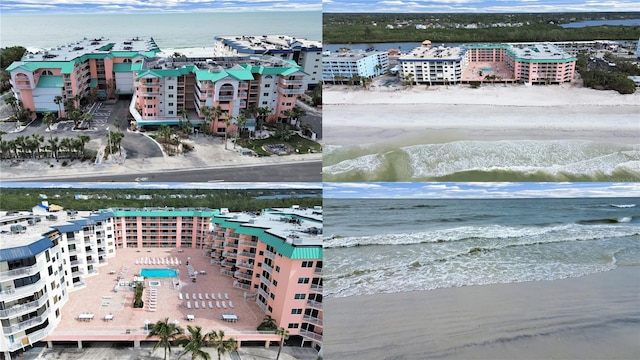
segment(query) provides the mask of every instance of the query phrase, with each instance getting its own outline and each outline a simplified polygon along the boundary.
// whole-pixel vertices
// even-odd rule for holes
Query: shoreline
[[[373,357],[411,359],[438,358],[493,358],[497,359],[518,358],[634,358],[640,357],[640,347],[637,343],[640,314],[638,291],[640,287],[640,268],[636,266],[625,266],[610,271],[559,280],[473,286],[401,293],[368,295],[325,299],[326,323],[325,356],[333,358],[368,359]]]

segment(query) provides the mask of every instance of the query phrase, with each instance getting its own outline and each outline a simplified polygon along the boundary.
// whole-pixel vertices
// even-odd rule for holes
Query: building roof
[[[23,259],[31,257],[43,252],[47,249],[53,247],[53,243],[48,237],[44,237],[40,239],[27,245],[23,246],[8,248],[0,248],[0,262],[10,261]]]
[[[467,50],[467,49],[460,47],[446,47],[440,46],[436,47],[424,46],[420,46],[415,48],[407,54],[399,57],[399,61],[403,62],[408,61],[408,62],[415,61],[421,62],[426,61],[430,62],[435,61],[461,61]]]
[[[383,51],[373,51],[355,50],[351,50],[346,52],[331,52],[327,51],[323,53],[322,61],[325,62],[331,61],[346,62],[353,62],[370,57],[384,56],[388,56],[388,53]]]
[[[274,54],[291,53],[295,50],[312,51],[322,51],[322,43],[319,41],[310,40],[302,38],[297,38],[285,35],[262,35],[260,36],[216,36],[214,39],[233,49],[242,54],[265,54],[270,53]]]
[[[152,216],[155,217],[161,216],[172,217],[184,216],[195,217],[211,217],[217,214],[217,210],[202,208],[142,208],[138,209],[134,208],[117,208],[113,209],[100,210],[110,213],[115,217],[137,216],[146,217]]]

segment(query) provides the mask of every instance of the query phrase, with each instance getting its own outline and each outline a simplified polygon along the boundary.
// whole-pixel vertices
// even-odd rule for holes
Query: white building
[[[466,67],[468,61],[467,56],[467,50],[459,47],[432,47],[426,41],[423,45],[414,49],[409,53],[400,57],[399,62],[401,69],[401,75],[403,79],[419,84],[427,84],[460,83],[463,69]]]
[[[41,340],[54,330],[61,318],[61,309],[68,300],[69,292],[85,287],[85,279],[97,273],[97,268],[107,263],[107,258],[115,256],[115,245],[112,221],[108,214],[86,214],[82,220],[71,220],[73,214],[62,211],[56,211],[43,216],[26,213],[8,214],[3,212],[0,221],[0,284],[0,351],[10,360],[10,353],[29,346]]]
[[[367,52],[361,50],[335,53],[325,52],[322,61],[322,78],[323,82],[337,82],[349,80],[354,76],[370,78],[384,74],[389,69],[389,57],[387,51],[381,51]]]
[[[243,56],[249,56],[268,55],[280,58],[286,60],[292,60],[302,67],[306,74],[305,79],[309,89],[314,88],[321,80],[322,43],[319,41],[307,40],[284,35],[264,35],[260,36],[215,36],[214,57]]]

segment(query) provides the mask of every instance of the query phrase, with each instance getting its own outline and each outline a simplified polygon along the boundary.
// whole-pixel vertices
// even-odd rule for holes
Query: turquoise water
[[[167,268],[153,269],[145,268],[141,270],[140,275],[144,277],[151,278],[158,278],[177,277],[177,271],[174,269]]]
[[[489,72],[492,71],[492,67],[484,67],[486,68],[481,68],[481,70],[485,72]]]

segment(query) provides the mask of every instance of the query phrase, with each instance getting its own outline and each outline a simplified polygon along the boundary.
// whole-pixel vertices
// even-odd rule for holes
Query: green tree
[[[59,106],[57,107],[59,108],[58,117],[61,117],[62,115],[61,103],[62,105],[63,103],[63,97],[59,95],[54,97],[54,103]]]
[[[213,118],[213,112],[211,108],[207,106],[202,106],[200,110],[201,112],[204,116],[204,129],[205,134],[210,134],[210,128],[211,124],[210,124]]]
[[[246,124],[247,120],[247,119],[245,115],[241,113],[236,118],[236,122],[237,128],[235,132],[234,149],[236,148],[236,145],[239,133],[243,130]]]
[[[181,358],[188,353],[191,353],[191,359],[194,360],[201,358],[205,360],[211,360],[210,354],[203,350],[208,344],[208,336],[202,332],[202,326],[197,326],[193,327],[189,324],[187,327],[187,333],[175,342],[179,344],[185,349],[178,358]]]
[[[279,350],[278,351],[277,355],[276,360],[278,360],[282,349],[284,345],[284,341],[289,338],[289,331],[283,327],[279,327],[275,332],[276,334],[280,336]]]
[[[51,125],[53,121],[55,118],[55,114],[52,112],[46,112],[44,115],[43,119],[43,123],[46,125],[50,135],[50,138],[52,138],[51,127]]]
[[[171,352],[171,345],[173,341],[177,339],[177,337],[183,334],[184,330],[173,322],[169,322],[169,318],[164,318],[163,320],[159,320],[154,324],[151,327],[147,338],[156,337],[158,338],[158,342],[154,345],[153,351],[156,351],[161,345],[164,349],[164,359],[167,360],[167,351]]]
[[[237,343],[235,339],[231,338],[225,340],[225,335],[223,330],[219,330],[217,333],[215,330],[208,334],[209,342],[213,348],[217,351],[218,360],[220,360],[222,355],[229,353],[236,349]]]
[[[262,331],[268,331],[277,329],[277,326],[274,318],[269,315],[265,315],[262,322],[258,326],[257,330]]]
[[[57,137],[53,138],[48,140],[48,146],[51,152],[52,157],[56,159],[58,159],[59,142],[59,138]]]
[[[89,136],[85,135],[78,135],[77,137],[80,142],[80,152],[84,158],[85,150],[85,145],[91,140]]]

